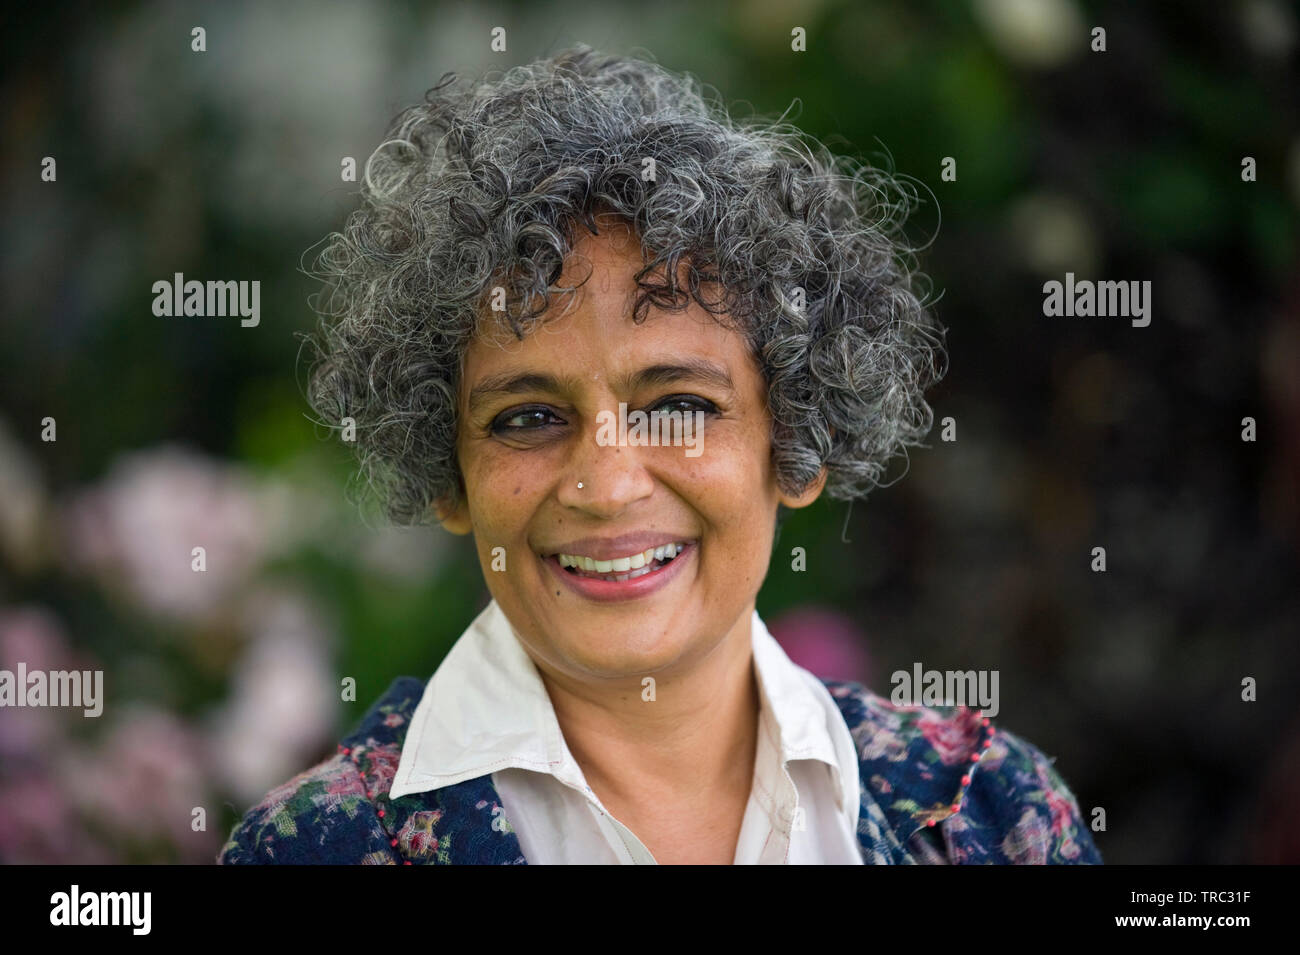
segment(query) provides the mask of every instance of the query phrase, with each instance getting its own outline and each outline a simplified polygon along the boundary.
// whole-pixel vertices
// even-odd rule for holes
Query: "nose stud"
[[[578,489],[582,489],[584,486],[583,482],[578,482],[577,487]]]

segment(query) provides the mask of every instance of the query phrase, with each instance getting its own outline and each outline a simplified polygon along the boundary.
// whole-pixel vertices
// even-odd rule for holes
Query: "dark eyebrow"
[[[621,383],[628,392],[637,389],[671,384],[687,380],[697,380],[730,392],[736,391],[731,377],[725,368],[705,359],[687,359],[649,366],[631,374]]]
[[[632,373],[619,382],[625,392],[642,388],[666,385],[686,380],[698,380],[733,393],[736,389],[726,369],[710,361],[702,359],[685,359],[678,361],[651,365]],[[571,378],[562,378],[542,372],[524,372],[516,374],[506,373],[485,378],[471,389],[468,399],[468,406],[471,410],[481,402],[495,396],[538,392],[556,394],[572,393],[578,390],[579,380]]]
[[[572,388],[574,383],[569,380],[562,381],[553,375],[533,372],[527,372],[518,374],[505,373],[488,377],[482,380],[471,389],[468,399],[468,406],[471,411],[481,402],[491,397],[532,392],[555,393],[563,393],[567,388]]]

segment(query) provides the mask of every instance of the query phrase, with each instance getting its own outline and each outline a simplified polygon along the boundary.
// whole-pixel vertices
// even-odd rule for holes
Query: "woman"
[[[472,535],[492,600],[427,683],[399,678],[332,758],[273,791],[235,827],[222,863],[731,863],[1100,862],[1073,796],[1038,750],[966,708],[895,707],[856,684],[819,681],[786,658],[753,608],[769,564],[780,508],[804,508],[824,492],[844,501],[865,496],[894,454],[924,437],[933,419],[922,392],[943,373],[943,334],[916,293],[917,276],[895,239],[908,204],[889,175],[808,148],[791,127],[735,122],[686,80],[640,60],[601,56],[584,46],[469,88],[447,79],[401,116],[366,166],[363,206],[323,252],[322,357],[312,378],[312,404],[332,426],[353,424],[362,468],[398,523],[436,517],[449,532]]]

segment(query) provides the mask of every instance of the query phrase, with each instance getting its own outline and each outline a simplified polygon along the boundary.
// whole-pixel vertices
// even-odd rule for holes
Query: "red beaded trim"
[[[355,765],[359,768],[358,756],[352,753],[351,748],[339,744],[338,749],[341,754],[348,756]],[[367,798],[373,802],[377,799],[379,795],[377,791],[371,791],[367,790]],[[386,813],[382,807],[377,810],[377,816],[381,819],[385,817]],[[398,838],[391,838],[390,846],[394,848],[398,847]],[[407,859],[403,864],[409,865],[413,864]],[[364,775],[359,772],[364,782]]]
[[[971,784],[972,774],[968,771],[961,779],[961,790],[958,795],[957,801],[952,804],[951,810],[954,815],[960,812],[966,789]],[[996,733],[996,729],[992,728],[990,719],[981,715],[981,722],[984,727],[989,728],[989,735],[982,742],[981,750],[986,750],[992,746],[992,734]],[[974,752],[970,758],[972,763],[976,763],[980,760],[982,752]],[[928,821],[928,825],[935,825],[935,820]]]

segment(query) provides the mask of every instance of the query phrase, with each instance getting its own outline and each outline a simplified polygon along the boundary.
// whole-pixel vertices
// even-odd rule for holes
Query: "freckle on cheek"
[[[518,495],[521,491],[521,487],[516,487],[513,492],[514,495]]]

